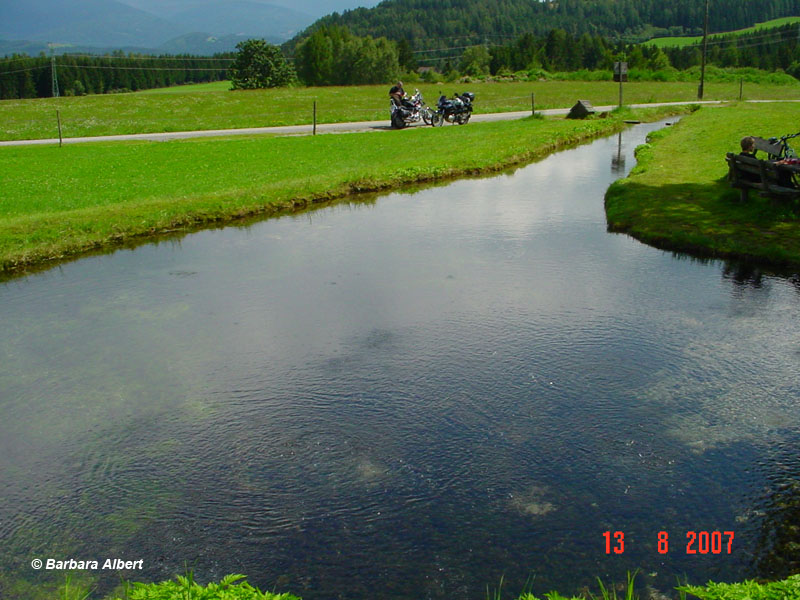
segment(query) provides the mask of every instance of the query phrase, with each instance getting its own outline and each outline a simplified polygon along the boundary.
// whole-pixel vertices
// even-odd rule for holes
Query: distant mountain
[[[379,0],[251,0],[252,3],[258,3],[284,7],[311,16],[310,24],[313,20],[334,12],[341,12],[359,7],[368,7],[375,6]],[[208,4],[208,0],[120,0],[129,5],[162,18],[170,19],[174,16],[183,12],[191,10],[202,4]]]
[[[81,45],[118,47],[127,46],[155,46],[187,32],[175,24],[114,0],[71,0],[67,2],[59,0],[0,1],[0,38],[12,40],[28,40]]]
[[[236,50],[236,45],[251,36],[230,34],[221,36],[213,36],[203,33],[191,33],[171,40],[150,51],[160,54],[189,54],[199,56],[212,56],[217,53],[232,52]],[[280,43],[281,39],[272,39],[266,37],[267,42]]]
[[[285,41],[315,21],[313,16],[298,11],[275,5],[244,0],[219,1],[213,2],[203,2],[170,16],[170,20],[183,26],[186,31],[194,31],[209,32],[216,35],[233,34],[271,38],[275,41]]]
[[[312,23],[315,17],[292,8],[250,0],[129,0],[154,10],[155,14],[116,0],[0,0],[0,41],[0,55],[18,52],[34,54],[47,49],[46,42],[54,42],[57,50],[101,52],[107,50],[132,48],[168,52],[207,53],[232,50],[236,43],[248,37],[258,37],[274,43],[281,43]]]
[[[111,46],[105,47],[81,45],[59,45],[53,48],[56,54],[94,54],[99,55],[110,54],[120,50],[125,53],[158,55],[167,54],[173,55],[182,54],[188,54],[198,56],[212,56],[219,53],[234,52],[238,43],[247,39],[248,36],[232,35],[214,36],[204,33],[193,33],[180,36],[156,47],[124,46]],[[25,54],[29,56],[36,56],[42,53],[50,54],[50,48],[46,42],[23,40],[8,41],[0,40],[0,57],[15,54]],[[272,40],[276,43],[280,40]]]

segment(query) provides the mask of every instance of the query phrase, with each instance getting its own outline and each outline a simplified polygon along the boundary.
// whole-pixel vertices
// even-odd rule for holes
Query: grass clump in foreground
[[[662,248],[693,253],[704,256],[755,260],[781,266],[800,267],[800,212],[793,205],[760,197],[756,191],[751,191],[749,202],[740,203],[738,190],[731,189],[727,181],[726,152],[739,152],[739,140],[746,135],[769,137],[793,133],[796,126],[797,104],[740,105],[729,107],[703,108],[684,118],[674,127],[654,133],[649,143],[637,149],[637,165],[626,179],[615,182],[606,193],[606,210],[609,229],[630,234],[640,240]]]
[[[243,575],[228,575],[219,582],[202,586],[193,581],[193,576],[190,572],[187,576],[179,576],[174,580],[157,583],[123,583],[116,592],[106,596],[106,600],[301,600],[289,593],[275,594],[262,591],[246,582]],[[702,600],[800,600],[800,575],[793,575],[784,580],[766,583],[759,583],[749,580],[737,583],[708,583],[704,586],[683,585],[676,588],[678,596],[682,600],[696,598]],[[565,597],[556,592],[547,592],[540,598],[527,591],[522,593],[517,600],[588,600],[639,600],[634,588],[635,573],[628,573],[627,583],[618,594],[616,586],[606,587],[598,577],[600,593],[596,595]],[[58,596],[59,600],[89,600],[91,591],[79,592],[80,596],[68,595],[68,584]],[[487,591],[486,600],[500,600],[502,596],[502,579],[499,587],[492,592]]]
[[[226,576],[218,583],[210,583],[206,586],[202,586],[196,583],[191,575],[179,576],[174,580],[151,584],[137,583],[124,585],[122,593],[113,595],[113,600],[299,600],[296,596],[286,593],[278,594],[263,592],[244,581],[245,575],[234,574]]]
[[[262,136],[183,140],[167,142],[104,143],[4,148],[0,187],[0,271],[8,271],[97,248],[110,247],[136,236],[151,235],[186,227],[297,208],[363,191],[378,191],[404,184],[493,171],[542,157],[558,148],[619,130],[628,114],[624,111],[606,118],[581,121],[530,118],[521,120],[390,132],[294,137],[272,137]],[[638,113],[642,118],[662,115],[673,108]]]
[[[739,583],[718,583],[710,582],[704,586],[682,586],[677,589],[688,598],[696,597],[703,600],[800,600],[800,575],[793,575],[784,580],[766,583],[759,583],[749,580]]]

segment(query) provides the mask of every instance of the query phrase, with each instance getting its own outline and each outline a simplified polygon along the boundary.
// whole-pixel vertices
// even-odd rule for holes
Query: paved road
[[[311,135],[312,125],[289,126],[174,132],[64,138],[62,143],[67,144],[108,141],[123,141],[140,140],[163,141],[188,138],[262,134],[289,135]],[[383,130],[391,129],[388,117],[384,120],[345,123],[317,124],[317,133],[336,133]],[[474,114],[471,120],[475,122],[483,122],[518,119],[531,115],[530,111],[517,111],[500,113]],[[0,141],[0,146],[38,145],[56,144],[60,141],[55,139]],[[721,101],[694,101],[692,102],[673,102],[646,104],[633,104],[628,106],[635,108],[693,104],[721,104]],[[569,112],[569,108],[537,110],[544,115],[564,115]],[[616,106],[599,106],[594,108],[601,112],[612,110]]]

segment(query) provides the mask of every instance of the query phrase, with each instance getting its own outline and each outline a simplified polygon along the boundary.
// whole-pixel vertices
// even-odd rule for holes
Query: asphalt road
[[[312,125],[305,125],[214,130],[116,135],[88,137],[72,137],[63,139],[63,144],[87,143],[94,142],[142,140],[161,141],[190,138],[262,134],[285,135],[312,135]],[[315,131],[319,134],[391,130],[388,114],[386,120],[324,124],[318,124]],[[501,113],[473,114],[471,122],[484,122],[519,119],[530,116],[531,111],[518,111]],[[60,143],[58,138],[50,139],[0,141],[0,146],[43,145]],[[627,105],[633,108],[694,104],[722,104],[722,101],[693,101],[691,102],[673,102]],[[545,115],[565,115],[570,111],[569,107],[536,111]],[[600,112],[611,111],[616,106],[598,106],[594,108]],[[421,123],[417,126],[426,126]]]

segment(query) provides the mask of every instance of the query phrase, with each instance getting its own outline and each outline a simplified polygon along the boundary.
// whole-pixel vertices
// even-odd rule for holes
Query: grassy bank
[[[542,157],[558,148],[620,129],[625,112],[602,119],[575,121],[537,118],[445,128],[413,128],[402,132],[368,133],[306,137],[276,137],[260,136],[185,140],[166,142],[98,143],[63,146],[13,147],[2,149],[2,173],[0,191],[0,270],[8,271],[102,247],[109,247],[134,237],[305,206],[357,192],[388,189],[401,184],[488,172]],[[665,115],[670,108],[638,112],[641,119]]]
[[[384,120],[388,123],[388,86],[330,87],[227,91],[218,88],[219,84],[169,88],[168,93],[140,93],[0,101],[0,140],[51,139],[58,137],[56,110],[60,111],[64,137],[311,124],[313,102],[317,102],[317,119],[319,123]],[[434,104],[440,92],[448,95],[468,89],[476,93],[476,113],[530,110],[533,93],[537,109],[570,107],[579,99],[587,99],[595,105],[617,105],[620,86],[612,81],[535,81],[531,82],[488,82],[429,84],[408,84],[408,89],[419,88],[429,103]],[[694,101],[697,94],[697,82],[650,82],[628,82],[624,88],[624,103],[629,104],[668,101]],[[800,85],[759,85],[744,83],[744,99],[800,99]],[[705,95],[706,100],[733,100],[739,97],[739,79],[725,83],[706,82]]]
[[[753,191],[746,205],[738,202],[739,192],[730,188],[726,180],[725,152],[739,150],[739,140],[745,135],[772,137],[795,132],[798,126],[796,105],[743,105],[700,110],[682,120],[676,127],[653,134],[650,144],[640,147],[637,153],[638,164],[627,178],[612,185],[606,195],[606,210],[610,230],[628,233],[641,240],[663,248],[684,251],[710,257],[725,257],[768,262],[774,265],[800,267],[800,213],[785,204],[762,198]]]
[[[123,583],[117,592],[107,596],[105,600],[170,600],[180,598],[186,600],[300,600],[289,593],[277,594],[263,592],[247,583],[242,575],[229,575],[219,582],[201,586],[188,577],[178,577],[174,580],[157,583]],[[718,583],[710,582],[703,586],[680,586],[674,595],[683,599],[716,600],[787,600],[800,598],[800,575],[795,575],[780,581],[761,583],[748,580],[738,583]],[[627,585],[619,594],[613,585],[606,586],[598,579],[599,591],[596,595],[590,592],[588,598],[592,600],[635,600],[639,598],[634,589],[634,576],[629,575]],[[88,600],[91,596],[91,584],[75,585],[66,584],[59,589],[58,598],[62,600]],[[585,596],[565,597],[556,592],[549,592],[540,597],[524,591],[516,600],[586,600]],[[501,590],[497,589],[492,593],[487,590],[487,598],[501,599]]]

